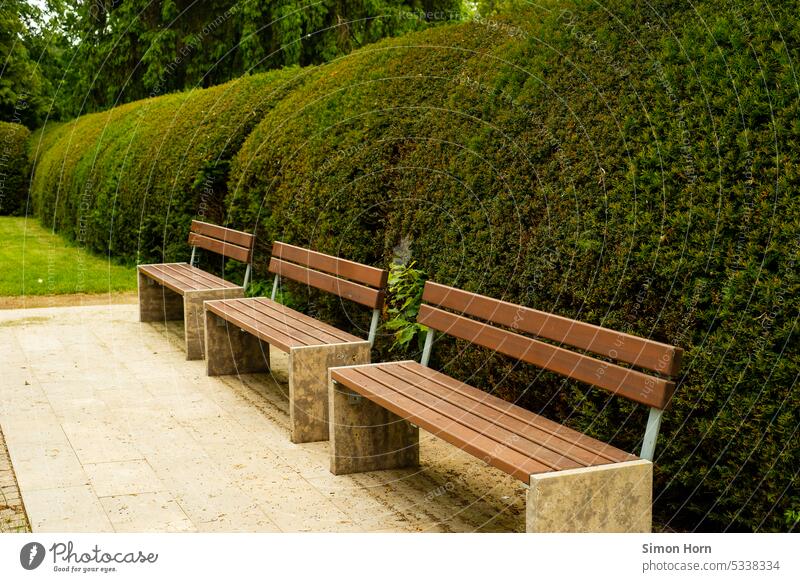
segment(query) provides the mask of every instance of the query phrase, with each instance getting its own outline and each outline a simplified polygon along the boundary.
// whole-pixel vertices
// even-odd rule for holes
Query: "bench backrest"
[[[388,271],[277,241],[273,243],[269,271],[276,274],[339,296],[374,309],[381,309],[385,298],[385,288],[388,276]]]
[[[269,263],[270,272],[339,296],[374,309],[380,309],[383,305],[388,274],[385,270],[295,246],[276,241],[272,245],[272,257]]]
[[[380,314],[385,298],[385,289],[388,277],[388,271],[284,243],[276,240],[272,247],[272,255],[268,270],[276,275],[271,298],[275,299],[280,277],[284,277],[342,297],[371,308],[373,312],[368,337],[370,345],[374,343]]]
[[[255,242],[255,236],[251,234],[200,221],[192,220],[188,242],[191,247],[198,247],[248,264],[252,262],[253,251]]]
[[[657,409],[665,409],[675,391],[675,381],[663,376],[675,376],[679,371],[683,350],[677,347],[468,292],[428,281],[425,287],[418,322],[431,328],[571,378],[585,382]],[[568,349],[568,347],[604,356],[613,362]],[[561,344],[556,345],[525,336],[522,332]],[[652,375],[633,368],[641,368],[660,374]],[[631,365],[626,367],[615,362]]]

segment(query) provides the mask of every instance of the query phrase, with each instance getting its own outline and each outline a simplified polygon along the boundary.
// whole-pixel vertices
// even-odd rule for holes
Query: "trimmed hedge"
[[[49,149],[61,136],[60,129],[64,126],[64,122],[54,121],[49,121],[40,127],[32,131],[28,139],[28,145],[27,149],[29,162],[34,169],[38,159],[41,154]]]
[[[36,213],[46,225],[93,250],[113,255],[124,261],[157,262],[187,259],[186,239],[192,218],[224,223],[223,197],[229,162],[253,127],[284,94],[315,70],[289,69],[246,77],[212,88],[167,95],[131,103],[104,112],[86,115],[42,134],[40,147],[31,144],[32,155],[37,157],[32,193]]]
[[[656,519],[668,530],[782,530],[795,527],[784,515],[800,507],[797,477],[800,455],[797,339],[791,340],[798,310],[800,230],[798,187],[799,96],[791,65],[800,55],[800,23],[797,2],[778,3],[768,13],[746,4],[609,1],[602,4],[582,0],[550,2],[506,19],[466,22],[380,43],[320,68],[321,74],[291,93],[267,113],[232,162],[227,204],[237,225],[257,229],[263,257],[268,241],[278,239],[385,266],[397,248],[409,242],[413,258],[433,280],[681,346],[687,351],[678,393],[665,417],[656,457]],[[647,411],[606,394],[446,339],[439,339],[433,364],[456,376],[631,451],[638,451]],[[341,304],[313,296],[308,309],[356,328],[366,325],[361,312],[343,313]],[[380,357],[388,357],[384,335]]]
[[[27,141],[31,132],[24,126],[19,124],[0,121],[0,215],[17,215],[25,212],[30,174],[30,166],[27,156]]]

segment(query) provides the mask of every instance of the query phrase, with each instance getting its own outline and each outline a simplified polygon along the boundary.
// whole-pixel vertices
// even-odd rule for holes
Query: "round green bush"
[[[325,66],[267,113],[233,160],[226,201],[235,223],[258,232],[261,256],[275,238],[382,266],[404,247],[433,280],[680,346],[687,350],[677,393],[665,417],[656,455],[655,519],[663,530],[783,530],[796,527],[790,516],[800,508],[797,472],[800,462],[797,317],[800,228],[798,188],[800,113],[794,65],[800,55],[800,20],[797,2],[776,3],[769,12],[744,3],[611,1],[600,4],[582,0],[547,2],[507,18],[474,20],[376,44]],[[436,342],[433,364],[455,376],[635,453],[640,448],[647,411],[615,397],[445,338]],[[364,315],[313,296],[312,310],[343,325],[364,330]],[[377,359],[389,357],[385,335]]]
[[[128,261],[145,262],[187,260],[186,239],[191,218],[224,224],[226,218],[222,202],[229,162],[253,127],[286,92],[314,71],[289,68],[285,70],[244,77],[216,87],[166,95],[123,105],[105,112],[86,115],[40,134],[39,145],[30,146],[37,163],[32,192],[35,211],[44,224],[89,248]]]
[[[0,215],[17,215],[25,212],[30,174],[30,166],[27,155],[27,141],[31,132],[24,126],[19,124],[0,121]]]

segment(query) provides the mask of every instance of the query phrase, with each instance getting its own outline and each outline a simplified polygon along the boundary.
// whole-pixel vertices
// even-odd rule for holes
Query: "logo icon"
[[[40,566],[45,557],[45,549],[43,545],[37,542],[30,542],[23,546],[20,553],[20,562],[23,568],[27,570],[33,570]]]

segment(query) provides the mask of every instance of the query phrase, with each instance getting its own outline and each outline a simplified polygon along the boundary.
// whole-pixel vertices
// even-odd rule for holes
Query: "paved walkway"
[[[289,442],[284,355],[273,358],[273,375],[207,378],[202,361],[186,362],[182,346],[182,328],[138,323],[136,305],[0,310],[0,422],[33,531],[515,531],[524,530],[524,492],[516,481],[429,435],[421,435],[422,466],[417,470],[388,471],[337,477],[328,472],[328,442],[296,445]]]

